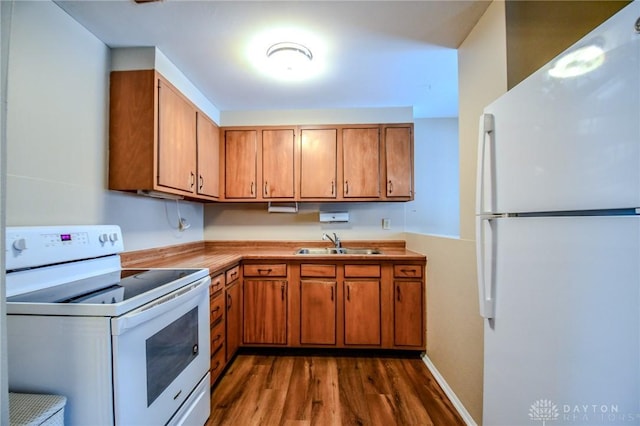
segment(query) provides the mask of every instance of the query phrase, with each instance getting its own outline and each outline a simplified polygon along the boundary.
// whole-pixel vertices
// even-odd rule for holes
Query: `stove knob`
[[[99,241],[103,244],[107,242],[108,240],[108,236],[105,232],[105,234],[100,234],[99,237]]]
[[[26,249],[27,247],[26,240],[25,238],[21,238],[16,240],[12,243],[14,249],[20,252]]]
[[[113,233],[109,236],[109,240],[113,243],[116,243],[114,242],[118,241],[118,235],[117,233]]]

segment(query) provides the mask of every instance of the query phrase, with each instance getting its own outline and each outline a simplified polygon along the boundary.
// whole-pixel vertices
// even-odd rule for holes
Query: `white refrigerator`
[[[640,3],[635,1],[486,108],[480,120],[476,229],[480,312],[484,318],[484,367],[483,422],[484,426],[554,425],[640,425]]]

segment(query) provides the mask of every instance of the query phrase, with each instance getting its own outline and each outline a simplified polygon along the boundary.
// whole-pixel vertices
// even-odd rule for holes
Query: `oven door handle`
[[[112,318],[112,335],[122,335],[127,331],[168,312],[182,305],[190,302],[195,298],[203,295],[210,282],[210,278],[207,277],[188,285],[155,300],[120,317]]]

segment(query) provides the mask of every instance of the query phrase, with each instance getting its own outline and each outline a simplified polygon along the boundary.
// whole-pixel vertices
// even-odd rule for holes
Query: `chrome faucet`
[[[334,244],[335,248],[341,248],[341,242],[339,238],[336,234],[337,233],[333,233],[333,238],[327,234],[325,233],[323,233],[322,238],[322,240],[328,240],[332,242]]]

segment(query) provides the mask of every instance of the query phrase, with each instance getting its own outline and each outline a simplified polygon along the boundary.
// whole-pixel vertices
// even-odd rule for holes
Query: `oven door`
[[[210,278],[206,277],[159,298],[150,303],[112,320],[113,361],[114,369],[114,405],[116,425],[164,425],[174,415],[207,373],[210,360],[208,291]]]

